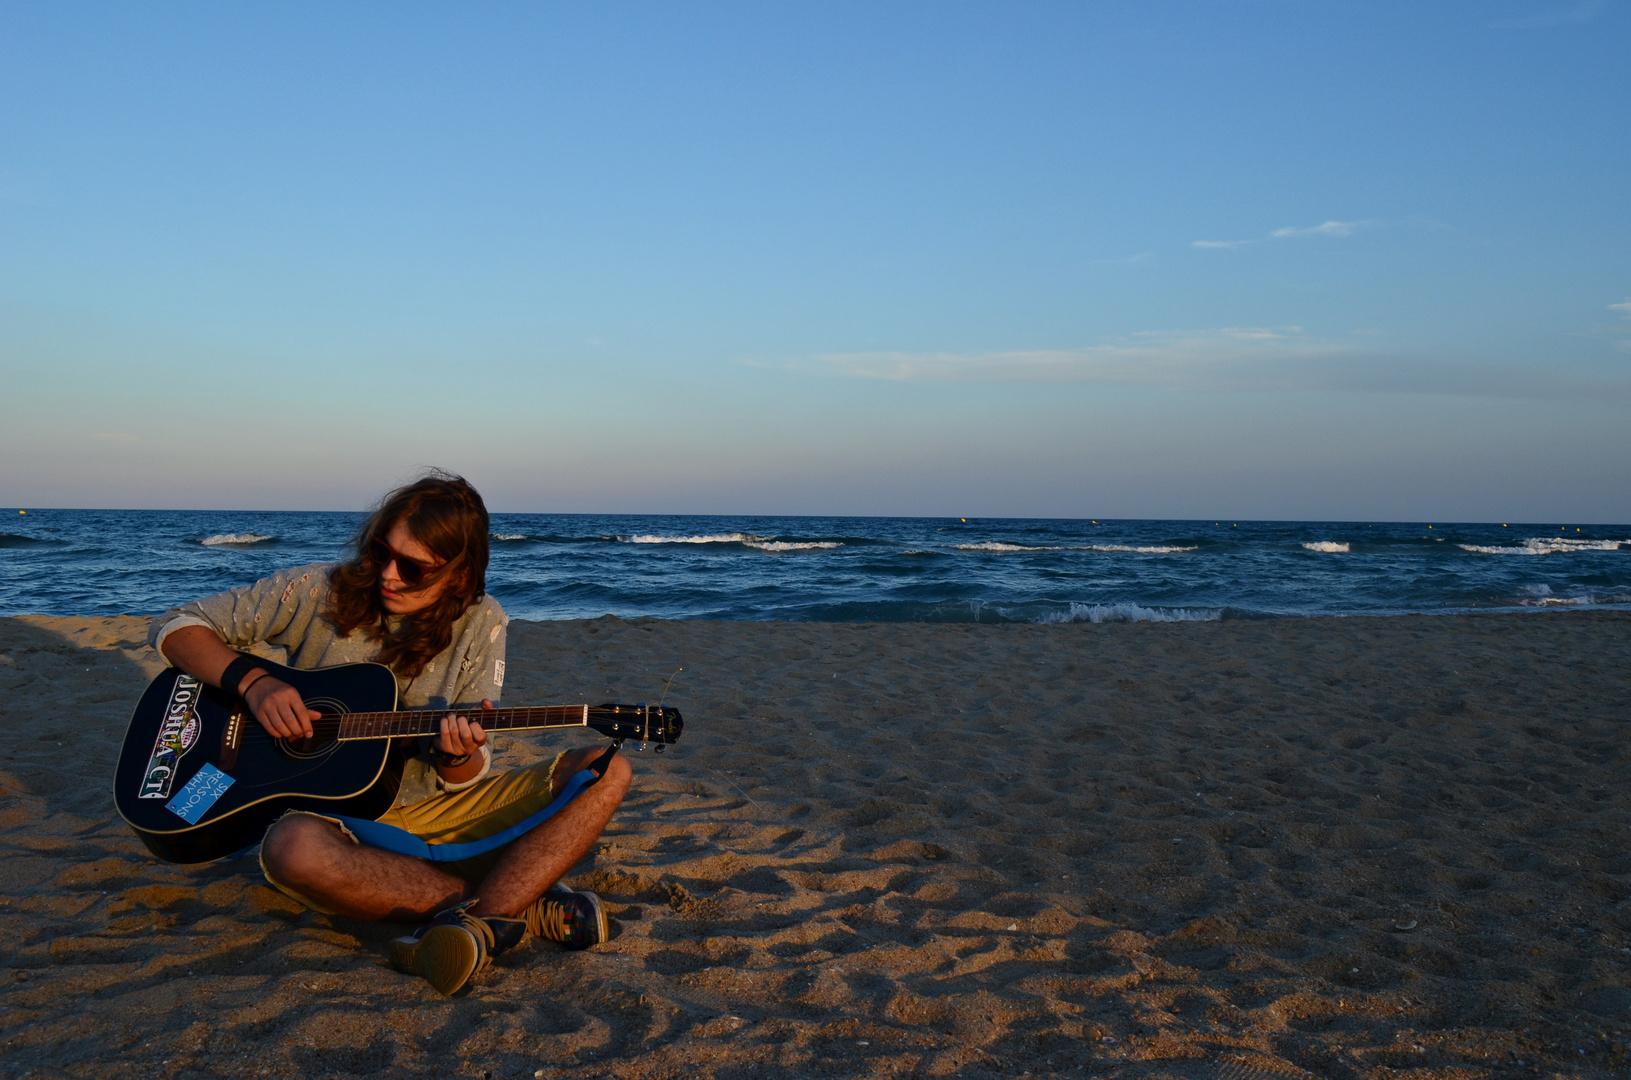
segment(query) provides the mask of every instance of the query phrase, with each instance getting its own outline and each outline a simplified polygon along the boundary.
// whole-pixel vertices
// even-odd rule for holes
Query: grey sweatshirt
[[[230,647],[274,659],[299,669],[376,660],[382,645],[359,631],[341,638],[323,615],[333,564],[315,564],[282,571],[260,581],[170,609],[152,621],[147,641],[161,654],[166,637],[184,626],[207,626]],[[455,622],[451,644],[412,679],[397,676],[400,708],[476,708],[482,699],[499,700],[504,677],[507,616],[494,598],[485,595]],[[417,755],[408,760],[396,806],[417,802],[442,790],[462,790],[486,776],[491,768],[490,746],[482,746],[483,768],[475,778],[455,786],[442,783],[428,757],[430,739],[424,739]]]

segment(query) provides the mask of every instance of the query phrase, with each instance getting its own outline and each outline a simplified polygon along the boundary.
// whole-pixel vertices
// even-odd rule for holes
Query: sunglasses
[[[376,536],[371,538],[369,542],[370,555],[382,572],[390,563],[395,562],[398,575],[406,586],[415,587],[421,584],[439,568],[415,559],[395,550],[382,539]]]

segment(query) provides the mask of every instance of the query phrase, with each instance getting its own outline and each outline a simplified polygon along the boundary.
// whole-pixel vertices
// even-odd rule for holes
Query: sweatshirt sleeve
[[[327,590],[328,566],[322,564],[288,569],[251,584],[170,609],[152,621],[147,642],[163,656],[163,644],[170,634],[186,626],[204,626],[214,631],[228,646],[242,650],[260,642],[279,646],[298,636],[315,616]]]

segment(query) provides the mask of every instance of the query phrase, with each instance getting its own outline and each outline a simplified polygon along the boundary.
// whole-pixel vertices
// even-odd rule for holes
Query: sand
[[[508,954],[453,999],[385,965],[384,942],[403,928],[313,915],[264,885],[252,858],[190,868],[154,862],[114,813],[107,785],[131,704],[156,666],[139,619],[0,619],[0,666],[8,741],[0,773],[0,1075],[49,1077],[360,1076],[561,1077],[1463,1077],[1631,1075],[1631,614],[1598,612],[1543,615],[1072,626],[840,625],[597,620],[512,626],[508,703],[656,699],[668,674],[689,726],[674,752],[633,754],[637,785],[595,852],[568,877],[608,899],[617,937],[585,954],[535,942]],[[501,762],[535,762],[561,740],[501,736]]]

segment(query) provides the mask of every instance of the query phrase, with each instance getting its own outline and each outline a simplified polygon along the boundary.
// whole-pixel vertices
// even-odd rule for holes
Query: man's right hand
[[[274,736],[290,739],[311,738],[313,734],[312,722],[320,718],[320,713],[307,707],[300,694],[295,688],[271,675],[258,677],[249,685],[245,697],[256,718],[267,732]]]
[[[225,670],[241,655],[228,647],[218,634],[208,627],[191,625],[180,628],[169,635],[163,643],[164,655],[175,667],[233,693],[242,693],[256,718],[272,736],[292,739],[312,737],[312,723],[322,714],[307,708],[298,691],[262,669],[252,668],[241,677],[237,686],[222,686]]]

